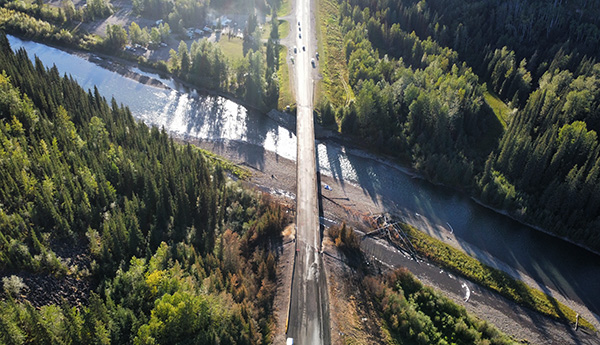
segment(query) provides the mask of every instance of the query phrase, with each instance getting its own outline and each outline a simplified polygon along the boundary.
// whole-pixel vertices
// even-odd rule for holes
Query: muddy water
[[[398,166],[386,162],[363,151],[347,149],[327,140],[318,143],[318,162],[321,172],[331,176],[342,182],[360,186],[365,193],[374,199],[381,198],[385,208],[404,217],[415,226],[423,225],[425,220],[437,226],[442,237],[444,231],[452,232],[461,242],[465,250],[480,259],[503,266],[517,276],[522,272],[567,297],[584,304],[593,312],[600,316],[600,256],[520,224],[505,216],[484,208],[462,194],[415,178]],[[159,126],[178,136],[213,141],[235,141],[277,153],[284,158],[296,160],[296,139],[295,134],[263,114],[246,108],[222,97],[207,95],[185,88],[170,80],[135,69],[133,71],[161,81],[167,88],[159,88],[143,84],[106,69],[86,59],[37,43],[21,40],[8,36],[13,49],[24,47],[32,57],[36,54],[46,66],[56,65],[60,73],[71,74],[85,89],[97,86],[100,93],[109,99],[113,97],[130,108],[134,117],[150,125]],[[259,168],[262,162],[253,155],[248,164]]]

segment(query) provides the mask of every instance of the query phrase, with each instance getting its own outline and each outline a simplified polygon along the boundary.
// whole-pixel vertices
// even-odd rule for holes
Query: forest
[[[325,40],[324,66],[341,66],[347,71],[336,76],[339,80],[329,80],[325,71],[324,94],[318,104],[319,118],[323,124],[336,127],[343,133],[359,137],[371,148],[408,162],[432,181],[462,190],[492,207],[505,211],[521,221],[532,224],[594,250],[600,251],[600,160],[597,134],[600,129],[600,96],[598,91],[600,72],[598,41],[599,8],[591,1],[444,1],[430,0],[393,2],[389,1],[340,0],[326,2],[330,14],[323,25],[333,34],[339,32],[339,37]]]
[[[278,106],[280,85],[277,72],[279,67],[279,39],[277,10],[281,4],[281,0],[257,1],[259,10],[272,14],[270,22],[273,29],[269,33],[266,44],[262,44],[262,34],[256,14],[251,13],[243,31],[243,57],[226,56],[221,49],[220,45],[202,38],[195,40],[190,44],[181,41],[177,50],[171,49],[168,59],[151,61],[145,57],[129,54],[124,48],[129,44],[156,49],[170,38],[187,39],[186,28],[201,27],[208,23],[208,13],[217,9],[222,10],[234,8],[247,3],[239,0],[215,2],[182,0],[178,1],[132,1],[133,14],[147,18],[162,19],[164,23],[151,27],[141,27],[134,20],[130,25],[106,24],[106,37],[88,33],[79,27],[82,22],[100,24],[114,12],[109,0],[95,0],[88,2],[88,6],[76,8],[71,0],[64,0],[57,8],[39,1],[29,4],[18,1],[0,1],[0,29],[22,37],[90,51],[97,51],[135,61],[139,64],[172,74],[200,88],[223,92],[261,110],[269,110]],[[213,29],[220,32],[222,28],[218,22]],[[231,10],[239,12],[239,8]]]
[[[421,344],[425,345],[470,344],[517,344],[514,340],[499,330],[493,325],[470,314],[461,306],[431,287],[425,286],[406,268],[390,269],[381,274],[381,267],[375,268],[378,264],[370,259],[360,248],[362,237],[349,226],[344,223],[327,228],[327,234],[337,248],[344,256],[347,263],[360,278],[356,279],[357,288],[365,292],[364,296],[383,322],[382,333],[388,344]],[[438,251],[431,247],[427,249],[427,259],[446,268],[450,268],[438,259]],[[410,232],[418,237],[419,245],[428,236],[413,228]],[[462,256],[479,263],[467,255],[455,249]],[[351,334],[344,338],[344,343],[350,342]],[[484,286],[490,286],[484,282],[477,281]],[[420,245],[416,248],[422,254],[421,250]]]
[[[129,109],[103,98],[96,89],[85,91],[69,76],[60,76],[55,67],[47,68],[36,58],[33,64],[24,50],[12,52],[4,34],[0,38],[0,245],[0,272],[3,289],[0,301],[0,344],[156,344],[206,343],[233,344],[270,344],[274,324],[272,305],[276,282],[277,244],[282,230],[289,221],[286,210],[267,196],[248,189],[227,176],[223,167],[194,147],[173,142],[164,131],[134,121]]]
[[[363,284],[383,319],[386,328],[394,342],[398,344],[486,344],[501,345],[516,344],[509,337],[503,334],[491,324],[469,315],[465,309],[429,287],[423,286],[408,270],[401,268],[386,274],[383,278],[368,276],[364,279]]]

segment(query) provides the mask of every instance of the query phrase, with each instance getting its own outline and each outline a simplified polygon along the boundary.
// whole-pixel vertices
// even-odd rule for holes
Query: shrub
[[[14,297],[15,297],[19,294],[22,289],[27,287],[25,283],[23,283],[23,281],[21,277],[13,275],[9,276],[11,277],[3,277],[2,280],[4,291],[8,294]]]

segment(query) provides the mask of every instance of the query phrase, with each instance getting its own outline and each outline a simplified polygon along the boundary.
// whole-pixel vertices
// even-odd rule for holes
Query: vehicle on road
[[[302,49],[304,52],[306,50],[305,46],[303,46]]]
[[[316,52],[316,59],[319,60],[319,54],[320,53]]]
[[[293,49],[294,53],[297,53],[297,48],[295,45]]]
[[[315,68],[315,62],[314,58],[311,58],[311,63],[313,68]]]
[[[299,27],[301,23],[299,22],[301,21],[298,21],[298,25]]]
[[[300,32],[299,35],[300,40],[302,37]]]
[[[293,345],[293,338],[287,338],[286,345]]]

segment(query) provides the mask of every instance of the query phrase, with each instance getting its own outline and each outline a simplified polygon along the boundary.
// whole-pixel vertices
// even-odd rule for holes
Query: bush
[[[3,277],[2,280],[4,291],[8,294],[14,297],[15,297],[19,294],[22,289],[28,287],[23,282],[22,278],[18,276],[12,275],[9,277]]]
[[[351,227],[349,227],[344,223],[340,226],[334,226],[329,228],[329,235],[334,241],[336,246],[341,249],[346,251],[355,252],[359,251],[360,243],[360,238],[354,231]]]
[[[469,315],[465,309],[431,288],[423,285],[404,267],[381,277],[368,276],[363,281],[364,289],[372,298],[392,338],[405,344],[513,344],[513,341],[490,324]]]

